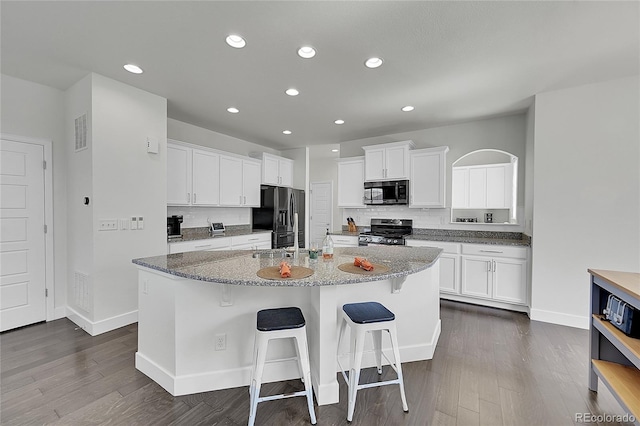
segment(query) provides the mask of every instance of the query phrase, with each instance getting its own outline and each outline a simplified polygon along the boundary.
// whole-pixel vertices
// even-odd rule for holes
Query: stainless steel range
[[[404,236],[412,234],[412,220],[408,219],[371,219],[371,231],[359,234],[359,246],[378,245],[405,245]]]

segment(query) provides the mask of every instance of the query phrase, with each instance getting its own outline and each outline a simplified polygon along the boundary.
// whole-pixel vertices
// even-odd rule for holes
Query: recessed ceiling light
[[[405,106],[400,109],[405,112],[409,112],[414,110],[414,107],[412,106]]]
[[[132,73],[137,74],[142,74],[143,72],[143,70],[139,67],[133,64],[126,64],[125,66],[124,64],[124,69]]]
[[[306,59],[314,57],[316,53],[316,51],[313,47],[309,46],[302,46],[298,51],[298,55],[301,57]]]
[[[369,68],[377,68],[381,66],[383,62],[383,58],[373,57],[368,59],[365,62],[365,66]]]
[[[232,47],[237,48],[241,48],[245,47],[246,43],[246,42],[241,36],[237,35],[229,35],[226,39],[227,44]]]
[[[292,134],[292,131],[288,130],[284,130],[282,133],[286,135],[288,135]]]
[[[234,114],[239,113],[239,109],[238,109],[234,107],[231,107],[227,108],[227,111]]]
[[[340,125],[345,123],[345,121],[341,119],[338,119],[334,121],[335,124]]]
[[[339,149],[332,149],[331,152],[335,152],[333,153],[338,152],[339,152]]]
[[[290,96],[297,96],[299,93],[300,92],[296,89],[294,88],[290,88],[286,90],[285,93]]]

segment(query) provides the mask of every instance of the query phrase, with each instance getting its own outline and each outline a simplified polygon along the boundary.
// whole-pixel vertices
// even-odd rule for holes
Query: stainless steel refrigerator
[[[289,188],[263,185],[261,188],[261,208],[252,208],[252,228],[255,230],[272,230],[272,248],[277,248],[292,247],[294,244],[294,214],[298,212],[298,233],[299,247],[304,247],[305,211],[305,192],[301,190]]]

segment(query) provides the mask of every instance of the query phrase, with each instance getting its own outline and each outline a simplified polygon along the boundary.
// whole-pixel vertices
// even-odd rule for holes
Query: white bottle
[[[333,259],[334,244],[332,239],[329,233],[329,231],[327,228],[327,232],[325,237],[323,241],[323,245],[322,249],[323,259]]]

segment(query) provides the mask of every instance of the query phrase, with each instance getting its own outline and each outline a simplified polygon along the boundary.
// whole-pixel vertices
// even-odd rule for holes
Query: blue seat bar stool
[[[300,309],[295,307],[260,310],[257,314],[257,328],[255,333],[254,350],[254,358],[249,389],[250,397],[250,410],[248,426],[254,425],[258,403],[273,400],[299,396],[306,396],[311,423],[316,425],[316,419],[313,402],[313,392],[311,383],[310,366],[307,342],[305,319]],[[282,359],[266,361],[267,350],[269,341],[275,339],[284,339],[287,338],[294,338],[300,377],[304,383],[305,390],[292,393],[260,397],[261,384],[265,363],[286,361],[290,359]]]
[[[399,384],[403,410],[408,413],[408,406],[406,400],[397,336],[395,320],[395,315],[384,306],[377,302],[343,304],[341,329],[339,333],[338,350],[346,332],[346,326],[350,327],[350,368],[348,377],[340,361],[340,354],[338,354],[338,364],[348,388],[348,408],[347,421],[352,421],[356,400],[357,391],[362,389],[386,385]],[[382,360],[383,356],[397,374],[397,379],[363,384],[359,383],[366,332],[372,332],[374,350],[378,374],[382,374]],[[393,364],[382,350],[382,331],[388,331],[390,338],[394,359]]]

